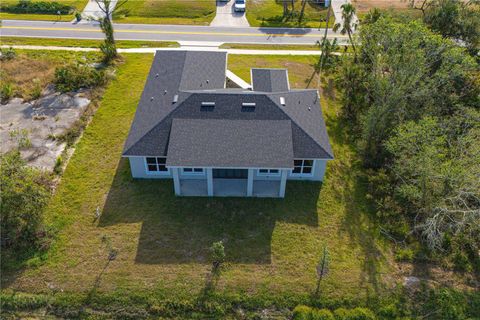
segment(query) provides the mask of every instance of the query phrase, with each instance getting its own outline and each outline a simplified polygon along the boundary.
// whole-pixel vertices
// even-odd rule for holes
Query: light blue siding
[[[166,173],[153,173],[147,172],[145,162],[145,157],[129,157],[131,172],[133,178],[154,179],[171,179],[172,175],[171,172]],[[318,160],[314,160],[313,175],[309,177],[288,175],[286,180],[320,181],[323,181],[325,173],[327,160]],[[269,175],[271,176],[258,175],[258,171],[255,167],[253,170],[253,180],[268,181],[279,181],[281,177],[280,175]],[[180,168],[179,171],[179,179],[206,179],[206,168],[203,174],[184,174]]]
[[[134,178],[153,179],[171,179],[172,177],[171,173],[170,172],[166,173],[153,173],[147,172],[145,162],[145,157],[128,157],[130,165],[132,177]]]

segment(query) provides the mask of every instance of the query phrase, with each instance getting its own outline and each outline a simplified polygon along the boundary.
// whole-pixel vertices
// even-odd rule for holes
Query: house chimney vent
[[[178,94],[174,95],[172,103],[174,104],[178,102]]]
[[[285,98],[286,97],[280,97],[280,103],[283,107],[284,106],[286,105]]]

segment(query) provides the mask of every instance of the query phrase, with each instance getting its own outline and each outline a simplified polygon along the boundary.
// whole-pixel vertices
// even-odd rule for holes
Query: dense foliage
[[[60,67],[55,70],[55,84],[57,89],[63,92],[75,91],[82,88],[89,88],[103,85],[106,83],[107,79],[105,72],[101,70],[97,70],[89,66],[77,63],[73,63]]]
[[[466,50],[452,41],[434,33],[418,22],[400,23],[380,17],[362,26],[359,36],[361,45],[358,49],[356,63],[353,57],[346,58],[342,65],[338,81],[343,91],[343,115],[352,125],[362,152],[364,165],[371,169],[370,190],[385,228],[394,237],[401,240],[413,235],[425,241],[431,249],[452,255],[462,262],[457,268],[470,271],[472,267],[480,268],[478,252],[480,247],[480,101],[479,66]]]
[[[19,2],[13,5],[1,5],[1,11],[12,13],[21,14],[57,14],[59,13],[63,15],[72,13],[75,9],[74,7],[57,2],[49,1],[41,1],[35,2],[28,0],[20,0]]]
[[[42,210],[50,196],[50,180],[49,176],[42,172],[26,166],[25,162],[21,157],[19,151],[14,151],[0,156],[0,188],[2,192],[0,202],[1,240],[2,247],[25,248],[32,248],[44,245],[45,233],[43,226],[43,215]]]
[[[428,2],[424,12],[423,20],[432,30],[439,33],[444,37],[460,40],[464,43],[472,54],[477,54],[480,49],[480,1],[433,0]]]

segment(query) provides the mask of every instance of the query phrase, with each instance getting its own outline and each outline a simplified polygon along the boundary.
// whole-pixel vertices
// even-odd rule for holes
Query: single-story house
[[[284,197],[287,180],[302,180],[323,181],[327,161],[334,159],[321,110],[318,92],[310,89],[294,90],[290,88],[287,69],[251,69],[251,90],[232,88],[226,88],[226,72],[227,52],[173,51],[157,51],[123,151],[123,156],[129,159],[132,177],[137,178],[173,179],[175,194],[185,196],[231,196]]]

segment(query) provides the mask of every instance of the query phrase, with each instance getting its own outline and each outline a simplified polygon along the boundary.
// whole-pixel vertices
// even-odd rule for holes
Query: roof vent
[[[285,97],[280,97],[280,104],[283,106],[285,106],[286,102],[285,104]]]
[[[153,95],[150,99],[150,101],[153,101],[154,99]]]
[[[157,72],[155,76],[157,79],[159,76],[159,74]]]
[[[209,82],[208,78],[206,81],[207,85]]]
[[[201,105],[200,111],[207,112],[214,112],[215,102],[202,102]]]
[[[174,95],[172,103],[174,104],[178,102],[178,94]]]
[[[256,103],[242,103],[241,113],[242,112],[253,112],[255,111]]]
[[[167,94],[167,90],[164,90],[164,94]]]
[[[308,107],[308,111],[311,111],[311,107]]]

